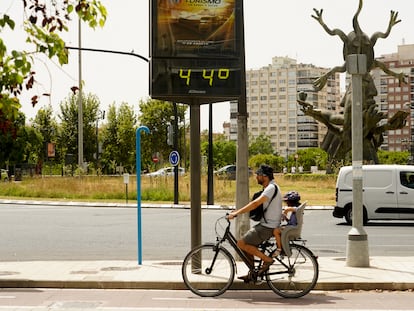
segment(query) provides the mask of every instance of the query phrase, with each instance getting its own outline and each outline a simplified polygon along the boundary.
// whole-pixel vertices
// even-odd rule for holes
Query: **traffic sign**
[[[178,151],[173,150],[175,151],[172,151],[169,156],[169,161],[172,166],[177,166],[180,160],[180,156],[178,152]]]

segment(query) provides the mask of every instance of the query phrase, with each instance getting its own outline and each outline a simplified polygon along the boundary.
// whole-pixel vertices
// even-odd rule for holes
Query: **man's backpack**
[[[249,212],[249,217],[254,221],[259,221],[263,218],[267,223],[265,216],[264,217],[265,211],[265,210],[262,203],[256,208],[254,209]],[[252,201],[259,197],[262,194],[263,190],[255,193],[254,194],[252,198]],[[275,191],[270,201],[268,206],[269,206],[271,202],[277,194],[277,190],[278,192],[276,185],[272,184],[275,186]]]

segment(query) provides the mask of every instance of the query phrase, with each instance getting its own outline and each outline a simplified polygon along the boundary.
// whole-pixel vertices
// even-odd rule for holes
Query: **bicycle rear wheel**
[[[318,279],[319,269],[317,259],[310,250],[303,246],[294,244],[290,244],[290,248],[292,253],[291,257],[284,256],[278,258],[278,261],[271,265],[266,275],[266,280],[270,288],[277,294],[285,298],[299,298],[309,293],[315,286]]]
[[[222,294],[231,286],[234,279],[235,271],[235,263],[231,254],[225,249],[215,245],[216,244],[204,244],[190,251],[184,259],[182,267],[182,275],[185,285],[194,293],[203,297],[214,297]]]

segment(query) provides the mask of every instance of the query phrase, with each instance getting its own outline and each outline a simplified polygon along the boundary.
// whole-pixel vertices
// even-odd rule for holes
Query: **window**
[[[402,185],[408,188],[414,189],[414,172],[401,171],[400,174],[400,181]]]

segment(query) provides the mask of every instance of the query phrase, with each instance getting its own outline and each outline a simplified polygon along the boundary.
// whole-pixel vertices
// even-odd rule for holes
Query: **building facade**
[[[411,45],[400,45],[396,53],[381,56],[378,60],[386,64],[386,66],[395,72],[403,72],[407,77],[407,84],[399,84],[398,79],[387,75],[379,69],[372,70],[372,73],[378,93],[376,100],[380,111],[387,115],[389,120],[397,111],[401,110],[411,113],[406,124],[402,129],[390,130],[384,133],[384,142],[379,149],[393,151],[411,151],[411,157],[414,153],[414,63],[414,44]]]
[[[252,69],[246,72],[246,89],[248,120],[248,132],[251,139],[263,135],[270,137],[274,150],[280,155],[286,157],[300,149],[315,147],[319,147],[326,133],[326,127],[312,118],[304,115],[296,101],[298,92],[303,91],[307,93],[307,102],[311,103],[316,109],[326,109],[334,112],[339,111],[340,95],[340,75],[336,74],[329,79],[326,86],[320,92],[314,92],[313,81],[317,78],[326,73],[329,69],[317,67],[310,64],[298,64],[296,60],[288,57],[274,57],[271,64],[256,70]],[[229,135],[231,140],[237,140],[237,102],[230,102],[230,131]]]

